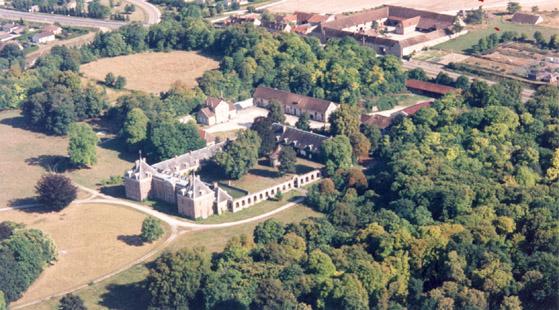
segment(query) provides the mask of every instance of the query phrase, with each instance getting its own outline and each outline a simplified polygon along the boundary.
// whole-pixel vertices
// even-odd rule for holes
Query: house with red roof
[[[204,106],[197,114],[197,119],[199,123],[210,126],[213,125],[227,122],[236,115],[236,110],[233,104],[221,99],[213,97],[208,97],[205,102]]]

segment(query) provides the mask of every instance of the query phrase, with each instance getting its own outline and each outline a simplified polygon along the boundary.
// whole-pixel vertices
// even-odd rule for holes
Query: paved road
[[[432,77],[436,77],[439,72],[443,72],[447,74],[454,79],[455,79],[461,75],[454,72],[450,71],[444,69],[443,65],[433,63],[429,62],[412,59],[412,60],[403,62],[403,67],[409,70],[417,68],[423,69],[428,76]],[[521,95],[524,102],[528,101],[534,93],[532,89],[523,88]],[[485,79],[475,76],[464,74],[466,76],[487,82],[490,85],[496,84],[496,82],[491,80]]]
[[[64,26],[71,26],[93,28],[97,28],[103,30],[114,30],[126,24],[125,22],[117,21],[108,21],[104,20],[69,16],[53,14],[23,12],[4,9],[0,9],[0,19],[19,20],[21,19],[32,22],[47,23],[58,23]],[[141,0],[134,0],[139,1]]]
[[[88,18],[69,16],[55,14],[37,13],[22,12],[13,10],[0,9],[0,19],[18,20],[22,19],[27,21],[43,23],[58,23],[64,26],[72,26],[79,27],[96,28],[105,31],[118,29],[120,27],[127,24],[126,22],[109,20],[105,20]],[[157,7],[150,3],[144,0],[127,0],[131,3],[135,5],[145,13],[145,19],[143,23],[146,25],[158,24],[161,20],[161,13]]]

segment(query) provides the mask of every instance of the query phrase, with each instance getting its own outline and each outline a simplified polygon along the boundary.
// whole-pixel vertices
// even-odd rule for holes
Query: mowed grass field
[[[50,236],[55,242],[58,252],[58,260],[52,265],[47,267],[40,276],[25,293],[22,298],[11,304],[16,306],[84,285],[89,283],[97,278],[115,271],[140,258],[148,252],[158,246],[159,242],[143,244],[139,239],[144,214],[125,207],[95,204],[73,204],[62,211],[44,213],[31,209],[0,212],[0,219],[26,224],[27,227],[39,229]],[[159,241],[166,240],[166,236]]]
[[[482,37],[486,37],[494,33],[500,34],[505,31],[515,31],[520,34],[526,33],[529,39],[533,40],[533,33],[537,31],[541,32],[548,41],[552,34],[559,34],[559,28],[544,27],[536,25],[528,25],[514,24],[507,21],[503,18],[495,18],[489,20],[487,24],[481,25],[469,30],[467,34],[435,46],[434,49],[440,49],[455,52],[465,52],[478,42]],[[499,32],[495,31],[495,27],[500,28]]]
[[[88,309],[132,309],[136,310],[147,309],[148,297],[141,286],[147,275],[148,271],[144,264],[139,264],[103,281],[91,285],[76,292],[84,301]],[[186,231],[173,242],[169,248],[170,251],[176,251],[183,248],[204,247],[210,251],[215,252],[223,250],[228,240],[233,237],[243,234],[250,235],[259,221],[247,224],[220,229],[197,231]],[[270,217],[287,224],[297,222],[309,217],[319,217],[323,215],[303,205],[297,205]],[[24,309],[49,310],[55,309],[59,301],[54,299]]]
[[[25,126],[23,118],[18,111],[5,111],[0,113],[0,144],[2,148],[0,156],[0,207],[5,207],[11,204],[26,204],[35,196],[34,187],[41,175],[49,171],[63,172],[68,163],[67,153],[68,137],[51,136],[29,130]],[[97,145],[97,164],[90,168],[66,170],[66,174],[76,182],[82,185],[93,188],[102,180],[114,175],[121,175],[133,165],[132,158],[122,153],[120,148],[121,144],[118,140],[110,140]]]
[[[107,73],[111,72],[116,76],[124,76],[127,81],[125,89],[135,90],[158,94],[160,92],[168,90],[174,82],[179,81],[189,86],[193,87],[197,85],[196,79],[202,76],[204,72],[210,70],[218,68],[219,63],[215,60],[195,52],[177,51],[152,53],[150,52],[110,58],[104,58],[81,66],[80,70],[86,77],[99,82],[103,82]]]

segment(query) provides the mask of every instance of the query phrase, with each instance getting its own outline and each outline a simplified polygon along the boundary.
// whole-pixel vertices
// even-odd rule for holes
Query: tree
[[[279,159],[280,163],[279,170],[282,174],[289,173],[295,173],[296,171],[296,167],[297,159],[295,150],[290,146],[283,146],[281,150],[279,155]]]
[[[276,135],[273,130],[272,125],[273,123],[271,119],[267,117],[257,117],[251,126],[251,130],[256,131],[260,138],[261,142],[259,149],[259,155],[264,156],[269,154],[275,149],[276,145]]]
[[[150,306],[157,308],[189,308],[189,305],[193,304],[201,286],[210,271],[210,254],[203,248],[197,248],[191,249],[185,248],[173,253],[169,252],[163,254],[152,264],[150,264],[148,276],[146,280],[146,287],[150,297]],[[195,303],[191,308],[197,308]]]
[[[335,279],[334,281],[333,288],[326,300],[326,309],[353,309],[355,310],[360,309],[369,309],[369,301],[368,294],[362,284],[356,276],[352,274],[344,274],[341,279]]]
[[[113,87],[115,84],[116,79],[113,73],[112,72],[108,72],[110,73],[107,73],[104,80],[104,84],[109,87]]]
[[[465,100],[470,106],[475,107],[486,107],[490,105],[494,105],[498,100],[496,96],[495,90],[484,81],[474,80],[471,84],[469,89],[465,93]]]
[[[534,13],[538,13],[539,11],[539,7],[537,6],[532,6],[531,8],[531,12]]]
[[[126,78],[122,76],[118,76],[115,81],[114,84],[114,88],[117,89],[123,89],[125,87],[126,83]]]
[[[272,100],[268,106],[269,112],[267,117],[269,118],[272,123],[278,123],[283,124],[285,121],[285,116],[282,105],[279,102]]]
[[[251,130],[245,130],[238,133],[237,139],[228,143],[221,152],[217,153],[215,157],[216,162],[224,171],[229,178],[238,179],[248,172],[257,162],[258,158],[258,151],[261,142],[260,138],[256,132]]]
[[[309,115],[305,112],[299,118],[295,124],[295,127],[300,129],[303,130],[308,131],[311,129],[310,124],[310,119]]]
[[[164,231],[159,220],[151,216],[147,216],[144,220],[142,224],[141,235],[140,235],[143,241],[146,242],[152,242],[160,238],[164,233]]]
[[[332,261],[330,257],[319,249],[315,249],[310,253],[308,263],[308,269],[310,272],[322,277],[330,277],[334,275],[336,271],[336,268]]]
[[[134,148],[138,146],[147,139],[147,135],[148,123],[149,121],[147,117],[144,113],[140,108],[134,108],[128,112],[125,119],[123,127],[123,133],[127,144],[130,148]]]
[[[251,307],[253,309],[273,310],[276,309],[297,309],[297,299],[292,293],[283,286],[281,281],[277,279],[271,279],[267,278],[259,282],[256,292],[255,297],[252,302]]]
[[[80,296],[70,293],[65,295],[60,299],[60,303],[58,309],[61,310],[84,310],[88,309],[85,306],[83,301]]]
[[[547,43],[543,35],[540,31],[535,31],[533,35],[534,39],[535,40],[537,45],[541,48],[545,48],[547,44]]]
[[[508,2],[507,5],[507,11],[509,14],[513,14],[521,10],[521,5],[517,2]]]
[[[125,5],[125,6],[124,10],[126,14],[131,14],[136,11],[136,6],[132,4],[129,4]]]
[[[338,135],[331,139],[325,141],[322,145],[322,153],[326,166],[327,173],[332,176],[335,172],[335,171],[341,168],[345,169],[351,167],[352,163],[352,150],[349,138],[343,135]]]
[[[345,104],[342,104],[335,112],[331,114],[329,119],[330,125],[330,131],[332,135],[344,135],[349,137],[358,132],[359,132],[360,117],[360,113],[357,107]]]
[[[92,18],[104,19],[108,17],[110,13],[110,8],[102,4],[101,4],[100,0],[94,0],[94,1],[88,3],[88,16]]]
[[[182,124],[173,119],[164,119],[150,123],[148,138],[148,146],[150,157],[156,160],[163,160],[186,153],[186,152],[199,149],[204,147],[206,143],[201,137],[195,124],[191,123]]]
[[[59,174],[44,174],[38,182],[35,187],[36,192],[39,196],[39,202],[48,209],[55,211],[59,211],[68,206],[71,202],[77,198],[77,187],[74,186],[69,178]]]
[[[547,177],[550,181],[554,181],[559,179],[559,148],[558,148],[554,150],[553,157],[552,156],[551,164],[547,171],[546,175]]]
[[[285,232],[284,225],[280,222],[274,219],[270,219],[258,224],[255,228],[253,235],[255,243],[259,244],[278,243],[283,236]]]
[[[96,146],[98,139],[94,131],[88,124],[82,123],[74,123],[70,125],[69,132],[69,141],[68,152],[71,163],[77,166],[91,166],[96,163],[97,159],[96,154]]]
[[[407,75],[409,79],[414,79],[423,81],[427,81],[428,79],[428,78],[425,72],[422,68],[415,68],[407,72]]]
[[[7,310],[7,304],[5,299],[4,294],[1,290],[0,293],[0,310]]]

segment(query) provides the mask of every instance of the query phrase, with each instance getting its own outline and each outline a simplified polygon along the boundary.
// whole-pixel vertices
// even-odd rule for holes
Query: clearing
[[[419,9],[431,10],[438,12],[455,12],[461,9],[470,9],[477,8],[481,3],[486,8],[504,8],[510,0],[486,0],[482,3],[477,1],[465,0],[456,0],[452,1],[444,0],[417,1],[413,0],[353,0],[349,1],[345,0],[287,0],[281,1],[277,4],[269,7],[270,10],[276,12],[290,12],[297,11],[321,13],[337,13],[359,11],[364,9],[377,7],[384,4],[404,6]],[[541,9],[553,9],[558,6],[556,0],[516,0],[523,6],[529,8],[536,5]]]
[[[81,66],[80,70],[85,76],[98,82],[103,82],[106,74],[111,72],[116,76],[123,76],[127,79],[126,89],[133,90],[137,90],[157,94],[170,88],[173,83],[180,81],[188,86],[193,87],[197,85],[196,79],[202,76],[204,72],[210,70],[218,68],[219,63],[215,60],[196,52],[176,51],[166,53],[162,52],[152,53],[150,52],[110,58],[104,58]]]
[[[117,206],[96,204],[74,204],[59,212],[53,212],[43,213],[34,209],[18,210],[2,212],[2,220],[7,220],[25,224],[29,227],[38,229],[49,235],[54,241],[58,250],[58,260],[52,265],[46,268],[40,276],[17,302],[12,303],[12,307],[29,302],[86,284],[103,275],[115,271],[140,258],[148,252],[158,246],[159,242],[144,244],[140,241],[139,236],[143,219],[146,215],[131,209]],[[166,235],[159,240],[166,240]]]

